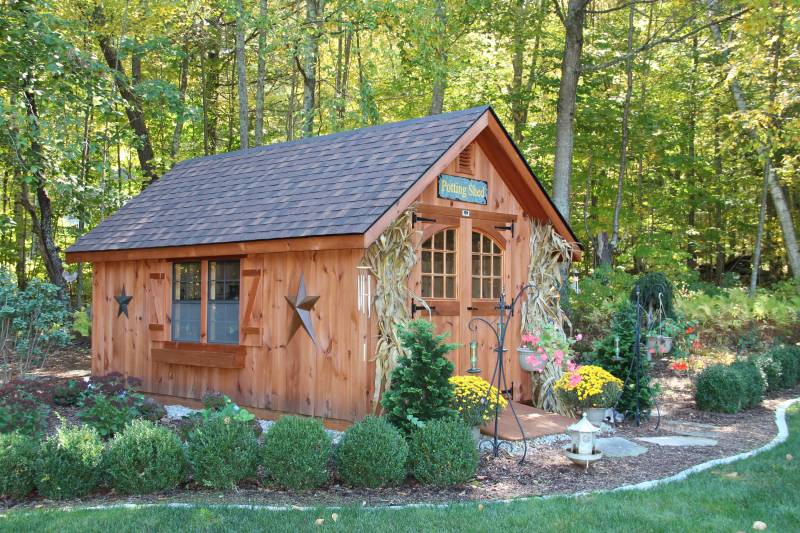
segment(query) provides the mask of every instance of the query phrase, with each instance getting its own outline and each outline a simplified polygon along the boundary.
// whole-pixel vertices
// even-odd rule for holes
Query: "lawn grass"
[[[788,411],[790,437],[784,444],[755,457],[694,475],[685,481],[666,485],[647,491],[613,493],[489,504],[474,503],[454,505],[446,509],[418,508],[395,510],[374,510],[347,508],[336,511],[338,520],[333,522],[330,510],[308,511],[263,511],[211,508],[177,509],[160,507],[140,509],[80,510],[68,512],[59,510],[10,510],[0,520],[0,531],[114,532],[141,531],[318,531],[330,529],[346,531],[473,531],[690,532],[723,532],[750,531],[755,520],[766,522],[771,532],[800,532],[800,406],[796,405]],[[325,520],[320,527],[314,523],[319,517]],[[787,461],[787,452],[798,457]]]

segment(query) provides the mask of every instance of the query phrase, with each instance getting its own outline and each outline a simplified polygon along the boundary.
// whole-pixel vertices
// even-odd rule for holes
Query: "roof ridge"
[[[305,144],[312,144],[317,142],[328,141],[334,138],[345,137],[369,130],[373,131],[401,125],[409,125],[415,123],[433,122],[441,119],[454,117],[480,111],[482,113],[491,108],[491,105],[481,105],[465,109],[392,122],[356,128],[310,137],[279,142],[214,154],[197,156],[177,162],[172,169],[176,169],[189,163],[204,160],[208,161],[241,155],[245,153],[253,154],[273,149],[277,147],[295,146]]]

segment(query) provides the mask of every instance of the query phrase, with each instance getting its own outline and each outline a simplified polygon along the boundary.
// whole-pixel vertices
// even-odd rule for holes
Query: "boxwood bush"
[[[192,468],[194,480],[203,486],[222,489],[235,487],[237,483],[256,474],[258,447],[257,438],[248,424],[240,423],[226,416],[216,416],[204,421],[196,426],[189,435],[187,446],[188,458]]]
[[[283,416],[270,427],[265,435],[262,453],[262,464],[267,475],[280,486],[290,489],[312,489],[325,484],[329,478],[328,464],[332,453],[332,443],[321,422],[311,418],[295,416]]]
[[[772,351],[751,356],[750,359],[758,368],[765,382],[766,390],[770,391],[774,391],[781,388],[782,377],[783,371],[779,360],[773,356]]]
[[[415,430],[412,434],[409,448],[411,472],[419,482],[426,485],[447,486],[464,483],[475,475],[479,461],[479,454],[469,427],[459,419],[441,419],[427,422],[424,426]]]
[[[45,440],[42,445],[37,463],[36,487],[40,495],[50,499],[63,499],[83,496],[93,491],[99,484],[101,471],[100,469],[103,456],[103,444],[96,429],[86,426],[70,426],[62,425],[56,433]]]
[[[34,487],[36,469],[35,468],[38,455],[38,442],[31,437],[16,432],[7,434],[0,434],[0,497],[6,497],[21,499],[28,495]]]
[[[792,388],[800,382],[800,347],[789,345],[779,345],[772,348],[768,353],[774,360],[780,364],[781,370],[781,375],[776,388]]]
[[[760,370],[754,361],[736,361],[731,365],[715,364],[704,369],[698,377],[695,388],[695,400],[699,409],[727,413],[737,413],[742,409],[757,406],[761,401],[765,387],[765,382]]]
[[[398,430],[384,418],[369,416],[347,429],[335,451],[335,459],[339,475],[346,484],[355,487],[375,487],[398,484],[406,478],[406,463],[408,455],[408,445]]]
[[[134,421],[110,441],[105,457],[104,464],[110,486],[121,494],[144,494],[173,488],[186,479],[187,469],[185,454],[180,439],[169,429],[157,426],[149,421],[139,419]]]
[[[758,366],[752,360],[740,360],[733,363],[731,367],[734,371],[738,372],[742,378],[743,387],[742,394],[742,408],[750,408],[758,406],[763,398],[763,395],[766,389],[766,382]]]

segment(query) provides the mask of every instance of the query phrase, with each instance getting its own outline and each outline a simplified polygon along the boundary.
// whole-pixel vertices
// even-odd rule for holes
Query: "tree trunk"
[[[623,197],[624,181],[627,171],[628,154],[629,122],[633,85],[633,40],[634,26],[635,4],[631,2],[629,9],[627,41],[627,58],[625,63],[626,79],[626,90],[623,107],[620,157],[616,197],[612,225],[612,234],[610,242],[610,253],[605,255],[601,264],[610,265],[619,243],[619,223]]]
[[[255,130],[254,145],[259,146],[263,144],[264,117],[264,102],[266,67],[266,40],[268,9],[267,0],[259,0],[259,18],[258,57],[255,114]]]
[[[314,116],[316,108],[316,97],[317,79],[316,74],[319,52],[319,41],[321,33],[322,16],[324,5],[324,0],[306,0],[306,32],[304,45],[302,73],[303,77],[303,137],[309,137],[313,135],[314,121]]]
[[[236,7],[237,11],[236,18],[235,47],[235,57],[237,77],[239,114],[239,127],[240,149],[247,149],[249,144],[249,112],[247,88],[246,60],[245,53],[245,14],[242,0],[236,0]]]
[[[714,169],[717,186],[717,193],[715,201],[715,213],[716,227],[718,232],[716,243],[715,279],[718,286],[722,285],[724,278],[726,257],[725,254],[725,245],[722,237],[724,230],[723,212],[722,208],[724,201],[722,162],[719,111],[715,108],[714,135]]]
[[[754,298],[756,294],[760,268],[763,236],[766,217],[770,176],[772,172],[771,164],[768,158],[764,163],[764,177],[760,200],[757,230],[751,267],[751,274],[749,290],[749,297]]]
[[[512,84],[510,88],[510,94],[511,114],[513,130],[512,137],[515,143],[520,144],[524,141],[524,129],[527,123],[533,86],[537,76],[543,22],[547,14],[545,1],[541,1],[537,10],[534,34],[534,44],[529,65],[527,80],[524,80],[524,59],[526,27],[528,22],[526,0],[517,0],[516,8],[517,12],[514,20],[512,44]]]
[[[445,0],[435,0],[434,29],[435,54],[432,87],[432,91],[431,104],[429,110],[430,115],[438,114],[442,113],[447,82],[447,20]]]
[[[791,212],[780,184],[773,171],[766,174],[771,198],[781,227],[789,265],[794,279],[800,279],[800,252],[794,227]],[[735,76],[735,72],[731,72],[730,88],[738,110],[742,113],[747,113],[749,108],[743,92]],[[765,161],[771,157],[769,148],[759,137],[756,131],[751,128],[745,128],[745,132],[752,137],[756,143],[759,156]],[[722,51],[723,58],[728,61],[728,54],[724,46],[721,30],[717,23],[711,22],[710,26],[716,44]],[[706,0],[710,18],[713,19],[716,0]]]
[[[14,202],[15,242],[16,257],[15,270],[17,281],[17,285],[20,290],[24,290],[27,284],[26,253],[27,227],[27,219],[21,196],[23,192],[19,191],[16,195]]]
[[[153,165],[154,154],[148,129],[145,118],[141,100],[134,91],[126,74],[123,66],[120,62],[116,50],[106,36],[99,36],[98,41],[106,63],[113,73],[114,82],[125,103],[125,112],[130,126],[133,130],[137,137],[136,150],[141,170],[148,184],[159,178]]]
[[[569,0],[566,15],[563,20],[566,32],[565,37],[565,44],[561,67],[561,76],[557,106],[555,156],[553,176],[553,201],[563,217],[568,221],[570,217],[570,199],[572,164],[574,141],[574,123],[577,89],[580,72],[584,22],[588,0]]]
[[[186,93],[188,85],[189,53],[187,42],[183,49],[183,56],[181,60],[179,79],[179,107],[176,119],[176,123],[174,128],[170,154],[173,162],[175,162],[179,154],[183,127],[185,120],[185,109]]]
[[[690,230],[688,234],[687,251],[688,257],[687,264],[688,268],[693,270],[697,267],[696,230],[696,211],[697,195],[696,148],[695,144],[696,136],[697,109],[696,94],[696,82],[698,70],[699,56],[697,34],[692,37],[692,74],[690,80],[690,94],[691,102],[689,111],[688,152],[690,167],[688,174],[687,184],[689,205],[688,209],[687,224]]]

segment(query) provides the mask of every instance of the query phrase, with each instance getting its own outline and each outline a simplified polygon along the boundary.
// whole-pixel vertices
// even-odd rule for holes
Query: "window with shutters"
[[[456,296],[457,274],[456,229],[450,228],[441,231],[433,235],[421,244],[421,292],[423,298],[435,298],[454,299]]]
[[[502,248],[490,237],[482,232],[472,231],[472,254],[471,261],[472,283],[472,297],[476,299],[495,299],[499,297],[502,290]]]

